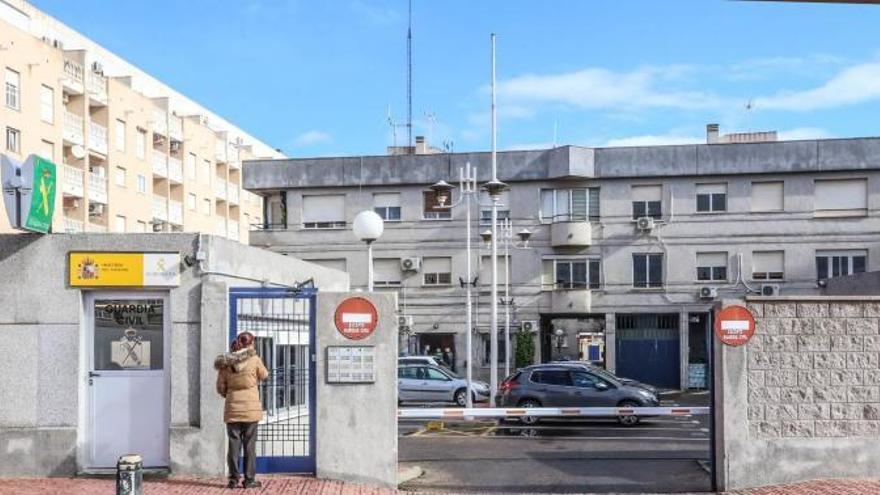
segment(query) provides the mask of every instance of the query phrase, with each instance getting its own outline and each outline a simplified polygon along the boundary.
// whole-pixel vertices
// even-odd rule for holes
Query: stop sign
[[[378,321],[378,313],[374,305],[368,299],[361,297],[352,297],[344,300],[337,306],[334,318],[337,329],[343,336],[351,340],[361,340],[370,336],[376,328]]]
[[[755,321],[750,311],[746,307],[735,305],[726,307],[716,313],[715,324],[715,333],[723,344],[734,346],[739,346],[748,342],[755,332]]]

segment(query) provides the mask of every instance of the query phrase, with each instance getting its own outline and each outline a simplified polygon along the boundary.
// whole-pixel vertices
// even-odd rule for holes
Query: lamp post
[[[557,327],[554,332],[556,338],[557,356],[557,360],[561,359],[561,352],[564,341],[564,335],[565,333],[563,329]]]
[[[473,408],[472,377],[472,363],[473,359],[472,344],[472,335],[473,331],[471,290],[472,284],[471,225],[471,206],[472,196],[478,193],[477,182],[477,169],[472,167],[468,161],[464,168],[459,168],[459,179],[460,197],[457,201],[446,206],[446,202],[450,200],[452,191],[455,187],[442,180],[430,186],[441,208],[453,208],[464,202],[466,206],[466,273],[467,279],[463,282],[466,287],[466,376],[468,393],[466,395],[466,408]]]
[[[384,230],[384,223],[382,219],[378,214],[371,210],[365,210],[357,214],[353,222],[353,232],[358,239],[366,243],[367,247],[367,255],[368,291],[372,293],[374,286],[373,275],[373,266],[372,243],[378,239],[382,234]]]
[[[510,335],[510,307],[513,303],[513,299],[510,296],[510,264],[509,255],[510,246],[513,245],[515,249],[527,249],[529,240],[532,234],[528,229],[523,229],[516,234],[519,239],[518,244],[513,241],[513,226],[509,217],[502,222],[501,227],[504,240],[505,260],[505,294],[504,298],[505,314],[505,377],[510,375],[511,342]]]

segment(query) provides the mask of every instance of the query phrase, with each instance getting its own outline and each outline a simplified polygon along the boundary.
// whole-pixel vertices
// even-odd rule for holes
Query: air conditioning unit
[[[408,258],[402,258],[400,262],[401,269],[404,271],[419,271],[421,264],[421,258],[417,257],[410,257]]]
[[[761,295],[767,297],[775,296],[779,296],[780,292],[780,286],[773,284],[764,284],[760,286]]]
[[[413,317],[411,316],[400,315],[398,318],[398,327],[400,331],[406,332],[411,330],[413,325]]]
[[[702,299],[713,299],[718,297],[718,289],[715,287],[701,287],[699,293],[699,297]]]
[[[96,61],[92,63],[92,68],[93,72],[103,75],[103,67],[101,63]]]
[[[103,215],[104,211],[104,205],[99,203],[89,203],[88,211],[89,217],[95,217]]]
[[[79,209],[81,202],[79,198],[65,197],[63,199],[63,208],[68,209]]]
[[[538,322],[533,320],[527,320],[521,322],[521,331],[526,332],[533,333],[538,331]]]
[[[65,105],[69,104],[70,100],[70,98],[69,94],[65,93],[63,93],[62,98],[62,103]]]
[[[654,229],[655,223],[654,218],[650,217],[641,217],[637,219],[637,226],[638,230],[643,231],[650,231]]]

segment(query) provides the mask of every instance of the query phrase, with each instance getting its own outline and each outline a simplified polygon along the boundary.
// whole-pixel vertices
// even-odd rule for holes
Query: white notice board
[[[375,346],[328,346],[327,351],[327,383],[336,383],[340,384],[351,383],[375,383]]]

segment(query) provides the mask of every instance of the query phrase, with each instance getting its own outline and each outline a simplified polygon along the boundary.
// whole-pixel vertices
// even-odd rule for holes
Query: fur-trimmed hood
[[[216,356],[214,363],[214,367],[217,371],[223,368],[230,368],[235,372],[239,372],[242,364],[252,357],[256,356],[256,351],[252,348],[246,348],[238,351],[229,352]]]

